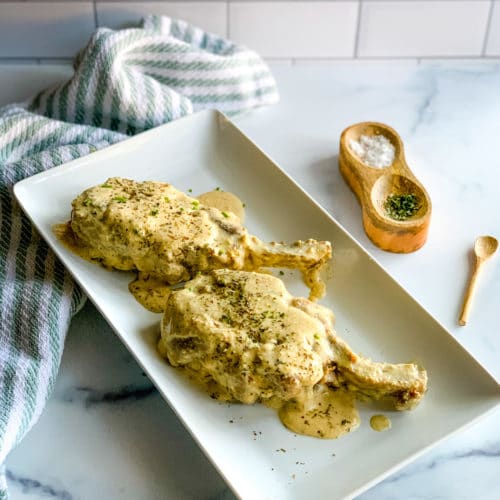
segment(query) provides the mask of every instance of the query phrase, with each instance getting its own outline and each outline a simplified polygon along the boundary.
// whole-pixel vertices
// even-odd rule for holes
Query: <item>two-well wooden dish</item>
[[[341,172],[347,183],[356,195],[361,205],[365,232],[373,243],[384,250],[400,253],[408,253],[419,249],[426,242],[431,214],[431,201],[425,189],[411,171],[405,160],[403,143],[396,131],[385,124],[373,122],[363,122],[351,126],[344,130],[340,139],[339,166]],[[350,140],[358,140],[362,135],[383,135],[390,141],[395,148],[395,157],[393,163],[389,166],[380,168],[367,165],[350,149]],[[391,195],[409,195],[414,194],[420,201],[420,205],[417,211],[410,217],[404,220],[397,220],[388,215],[385,205],[387,198]]]

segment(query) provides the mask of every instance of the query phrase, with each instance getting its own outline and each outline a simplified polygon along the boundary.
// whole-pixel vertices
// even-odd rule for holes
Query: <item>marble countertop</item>
[[[490,234],[500,238],[500,219],[496,203],[500,198],[500,161],[498,153],[500,112],[500,61],[338,62],[327,64],[273,65],[283,99],[278,105],[237,116],[234,121],[357,239],[378,262],[451,332],[453,336],[499,380],[500,374],[500,257],[489,263],[480,283],[469,326],[459,328],[457,319],[471,263],[470,251],[477,235]],[[56,498],[61,499],[233,499],[232,493],[93,306],[88,302],[71,324],[56,387],[38,424],[10,455],[6,465],[12,499]],[[428,243],[415,254],[396,255],[376,249],[363,233],[359,206],[337,171],[338,137],[347,125],[366,120],[383,122],[395,127],[405,142],[408,163],[428,190],[433,202],[433,216]],[[477,424],[435,446],[432,450],[364,493],[361,499],[500,499],[500,413],[498,409]],[[69,66],[53,65],[22,66],[4,65],[0,67],[0,104],[29,97],[32,93],[71,74]]]

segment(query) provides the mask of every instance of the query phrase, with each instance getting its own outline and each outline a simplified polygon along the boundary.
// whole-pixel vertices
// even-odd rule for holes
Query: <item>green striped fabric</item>
[[[76,58],[74,76],[68,81],[42,92],[26,105],[13,105],[0,109],[0,397],[0,500],[6,499],[5,460],[9,452],[22,438],[39,416],[50,393],[57,374],[66,333],[71,317],[83,304],[85,297],[21,211],[12,194],[12,185],[24,178],[90,153],[139,132],[205,108],[217,108],[228,114],[277,102],[278,95],[275,82],[267,66],[256,53],[181,21],[152,15],[144,20],[142,27],[117,31],[100,29]]]

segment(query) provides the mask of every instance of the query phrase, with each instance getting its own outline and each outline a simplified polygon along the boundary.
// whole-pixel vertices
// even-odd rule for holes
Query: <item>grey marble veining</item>
[[[90,302],[74,318],[67,340],[60,373],[51,400],[36,427],[12,454],[7,464],[8,482],[14,498],[42,498],[50,494],[55,498],[87,499],[130,498],[158,499],[169,498],[227,498],[227,487],[159,394],[148,381],[141,369],[97,312]],[[22,453],[24,446],[28,452]]]
[[[495,204],[500,196],[500,161],[497,154],[500,117],[500,64],[494,61],[366,62],[274,67],[283,99],[277,106],[241,115],[234,121],[325,207],[352,235],[498,379],[500,375],[500,258],[491,263],[481,282],[470,324],[465,328],[457,327],[457,317],[470,267],[470,249],[477,234],[492,234],[500,238],[500,218]],[[233,494],[135,362],[91,304],[87,304],[72,323],[55,389],[38,424],[7,459],[7,477],[13,499],[183,499],[230,500]],[[387,254],[373,246],[364,234],[358,204],[337,170],[338,136],[347,125],[364,120],[378,120],[392,125],[404,139],[408,163],[427,188],[433,201],[433,217],[428,243],[417,253],[406,255]],[[360,496],[363,500],[420,499],[469,499],[492,500],[500,499],[500,411],[496,411],[477,423],[441,443]],[[34,66],[30,86],[38,74],[46,82],[68,71],[64,67],[44,75],[44,66]],[[0,70],[0,103],[3,89],[9,84],[7,95],[11,98],[13,77]],[[18,98],[25,98],[29,86],[23,84]]]
[[[17,475],[9,469],[6,470],[6,475],[9,485],[13,485],[16,487],[20,488],[23,494],[33,495],[37,495],[41,497],[45,497],[62,500],[72,500],[74,497],[67,491],[63,489],[57,489],[49,484],[40,482],[39,480]]]
[[[96,405],[105,404],[112,404],[121,403],[127,401],[138,401],[151,396],[155,394],[156,388],[151,384],[139,386],[131,384],[124,386],[115,388],[115,389],[106,391],[93,389],[90,387],[79,387],[71,388],[63,395],[63,401],[70,403],[75,403],[80,402],[86,409]]]

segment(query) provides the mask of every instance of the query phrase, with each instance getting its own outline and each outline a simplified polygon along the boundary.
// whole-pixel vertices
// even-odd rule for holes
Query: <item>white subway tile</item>
[[[178,1],[176,2],[96,2],[98,25],[113,28],[119,28],[136,24],[147,14],[157,14],[185,20],[205,30],[226,37],[227,19],[227,2],[208,1],[186,2]]]
[[[0,3],[48,3],[48,1],[46,0],[0,0]],[[51,0],[50,3],[65,3],[82,2],[82,0]]]
[[[490,4],[489,0],[449,1],[438,0],[432,1],[371,1],[362,3],[358,49],[358,57],[397,57],[460,56],[480,56],[482,51]]]
[[[358,3],[350,1],[320,2],[316,1],[284,2],[273,2],[244,2],[230,3],[229,12],[229,35],[232,40],[245,45],[259,52],[265,57],[353,57],[358,9]]]
[[[494,3],[493,8],[489,33],[486,49],[486,56],[500,56],[500,1],[496,0]]]
[[[95,29],[93,9],[93,2],[79,2],[66,3],[56,2],[0,2],[0,57],[73,57],[77,51],[85,46]]]
[[[42,70],[38,67],[19,65],[9,65],[7,66],[0,62],[0,87],[2,90],[0,97],[0,106],[15,102],[20,102],[32,98],[39,92],[45,88],[49,87],[66,80],[72,76],[73,72],[71,64],[47,66]]]

